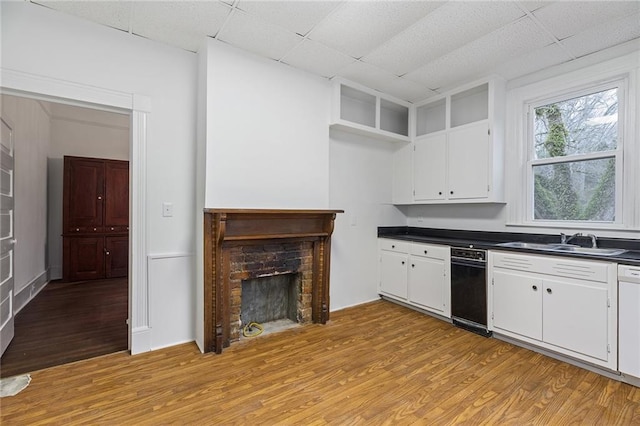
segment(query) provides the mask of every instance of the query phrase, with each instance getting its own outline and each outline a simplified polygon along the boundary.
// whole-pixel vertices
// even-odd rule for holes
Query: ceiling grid
[[[635,0],[603,1],[489,1],[375,0],[361,1],[307,0],[303,1],[269,0],[156,1],[102,0],[55,1],[49,0],[29,0],[34,3],[189,51],[197,51],[207,36],[245,50],[327,78],[339,76],[411,102],[422,100],[470,81],[496,73],[508,80],[517,78],[640,38],[640,2]]]

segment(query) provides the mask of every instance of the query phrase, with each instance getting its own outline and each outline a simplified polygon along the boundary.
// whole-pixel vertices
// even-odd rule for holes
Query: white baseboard
[[[24,308],[49,282],[49,277],[48,270],[44,270],[40,275],[35,278],[30,282],[18,293],[14,293],[14,315]]]
[[[151,351],[151,340],[152,336],[150,327],[141,327],[132,331],[131,338],[130,350],[132,355]]]

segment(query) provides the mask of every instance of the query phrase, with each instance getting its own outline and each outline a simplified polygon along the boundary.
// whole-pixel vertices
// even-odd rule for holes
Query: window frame
[[[624,151],[626,126],[626,93],[628,89],[628,78],[624,76],[618,76],[613,79],[585,84],[573,87],[525,102],[526,118],[526,123],[523,127],[526,132],[526,159],[525,164],[526,170],[525,185],[526,183],[525,223],[537,226],[554,227],[577,227],[620,228],[623,224],[624,194]],[[561,164],[570,164],[589,160],[606,159],[614,158],[616,171],[615,178],[615,221],[563,220],[534,219],[534,166]],[[616,89],[618,101],[617,136],[616,150],[602,151],[568,155],[561,157],[535,158],[535,138],[534,131],[535,109],[541,106],[576,98],[611,89]]]
[[[621,56],[597,55],[577,61],[570,62],[511,81],[507,84],[505,125],[504,178],[506,207],[505,212],[505,226],[519,232],[537,232],[550,233],[588,230],[612,237],[635,238],[640,231],[640,115],[640,55],[638,47],[631,46],[618,52]],[[622,211],[616,212],[616,217],[621,219],[622,223],[577,223],[572,225],[568,223],[546,222],[529,220],[527,215],[528,201],[527,183],[528,135],[528,119],[527,104],[544,99],[549,99],[585,88],[594,87],[604,83],[623,79],[627,82],[623,95],[622,107],[626,113],[624,124],[624,134],[620,137],[625,141],[622,154],[623,170],[617,170],[622,174]]]

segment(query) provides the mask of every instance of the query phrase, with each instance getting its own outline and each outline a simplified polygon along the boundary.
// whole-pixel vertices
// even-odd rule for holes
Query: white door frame
[[[147,119],[151,109],[151,98],[137,93],[128,93],[11,70],[0,68],[1,80],[0,93],[26,97],[80,106],[124,112],[130,112],[130,217],[129,250],[129,350],[134,354],[151,350],[151,328],[149,322],[149,292],[146,266],[146,149],[148,133]]]

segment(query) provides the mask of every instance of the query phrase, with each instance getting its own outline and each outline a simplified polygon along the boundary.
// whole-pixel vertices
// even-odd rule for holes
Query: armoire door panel
[[[111,227],[120,229],[127,226],[129,221],[129,167],[128,162],[122,161],[105,161],[105,217],[104,224],[107,231],[111,231]]]
[[[105,254],[104,237],[68,237],[69,270],[68,280],[74,281],[79,280],[99,279],[104,277],[104,260]]]
[[[65,169],[64,212],[65,232],[101,232],[103,227],[104,195],[104,166],[103,161],[99,160],[65,157]]]
[[[128,236],[119,236],[117,237],[105,237],[105,267],[106,277],[109,278],[124,277],[128,275]]]

